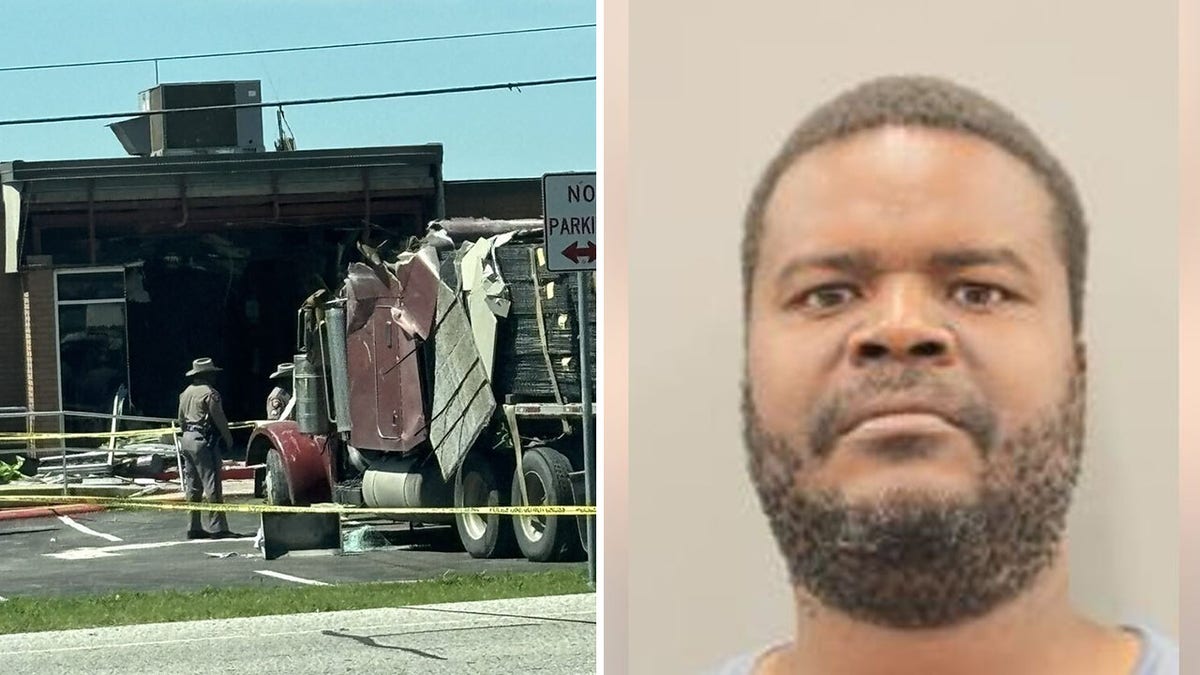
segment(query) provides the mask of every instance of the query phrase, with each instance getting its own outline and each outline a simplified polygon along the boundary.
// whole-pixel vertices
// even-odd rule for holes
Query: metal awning
[[[102,212],[107,204],[126,209],[132,204],[180,200],[208,200],[298,197],[328,193],[385,193],[429,195],[441,201],[442,188],[441,171],[443,152],[441,144],[256,153],[243,153],[51,161],[16,161],[0,163],[0,182],[3,186],[5,274],[19,271],[23,240],[29,219],[60,206],[64,209],[85,205]]]

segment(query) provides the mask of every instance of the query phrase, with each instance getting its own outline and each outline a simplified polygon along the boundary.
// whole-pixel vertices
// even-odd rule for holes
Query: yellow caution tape
[[[0,496],[0,507],[6,502],[27,505],[32,502],[56,505],[79,504],[96,504],[113,507],[156,510],[185,511],[200,510],[218,512],[259,513],[310,513],[413,515],[451,515],[458,514],[536,516],[591,516],[596,514],[596,506],[549,506],[463,507],[360,507],[331,504],[322,504],[307,506],[282,506],[259,504],[233,504],[229,503],[213,504],[205,502],[168,502],[151,498],[130,498],[38,495],[34,496],[15,496]]]
[[[0,442],[10,442],[86,438],[121,438],[154,437],[171,434],[180,433],[178,428],[165,427],[167,428],[153,429],[127,430],[114,432],[108,431],[60,433],[0,433]],[[251,428],[267,422],[265,421],[249,421],[230,424],[229,429]]]

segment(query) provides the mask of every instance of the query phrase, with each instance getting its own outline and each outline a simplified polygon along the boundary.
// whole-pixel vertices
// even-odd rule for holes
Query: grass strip
[[[196,591],[123,592],[106,595],[14,597],[0,603],[0,633],[6,634],[109,626],[402,606],[425,604],[572,594],[589,592],[586,571],[573,569],[531,573],[489,573],[467,574],[448,573],[440,578],[409,583],[384,582],[358,583],[328,586],[262,586],[207,588]]]

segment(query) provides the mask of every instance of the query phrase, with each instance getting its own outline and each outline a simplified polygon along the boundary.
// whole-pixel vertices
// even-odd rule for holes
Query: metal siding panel
[[[452,478],[468,452],[490,421],[496,402],[473,339],[466,312],[456,293],[442,283],[439,289],[437,330],[433,337],[435,360],[433,403],[429,434],[444,479],[448,481]]]
[[[3,243],[4,255],[4,274],[15,274],[19,268],[20,236],[21,196],[19,191],[11,185],[3,185],[1,189],[3,200],[4,222],[4,239]]]

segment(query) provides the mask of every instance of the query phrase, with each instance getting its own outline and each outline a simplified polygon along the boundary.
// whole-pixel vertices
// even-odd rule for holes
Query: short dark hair
[[[800,123],[768,166],[756,186],[745,216],[742,255],[744,299],[748,315],[754,273],[758,262],[764,212],[780,176],[805,154],[817,147],[861,132],[892,125],[925,127],[971,134],[993,143],[1023,161],[1040,180],[1054,202],[1053,218],[1058,227],[1057,246],[1066,266],[1072,326],[1075,333],[1079,333],[1082,325],[1087,249],[1087,225],[1077,192],[1068,174],[1032,131],[1005,108],[975,91],[941,78],[922,76],[890,76],[871,80],[845,92],[818,108]]]

